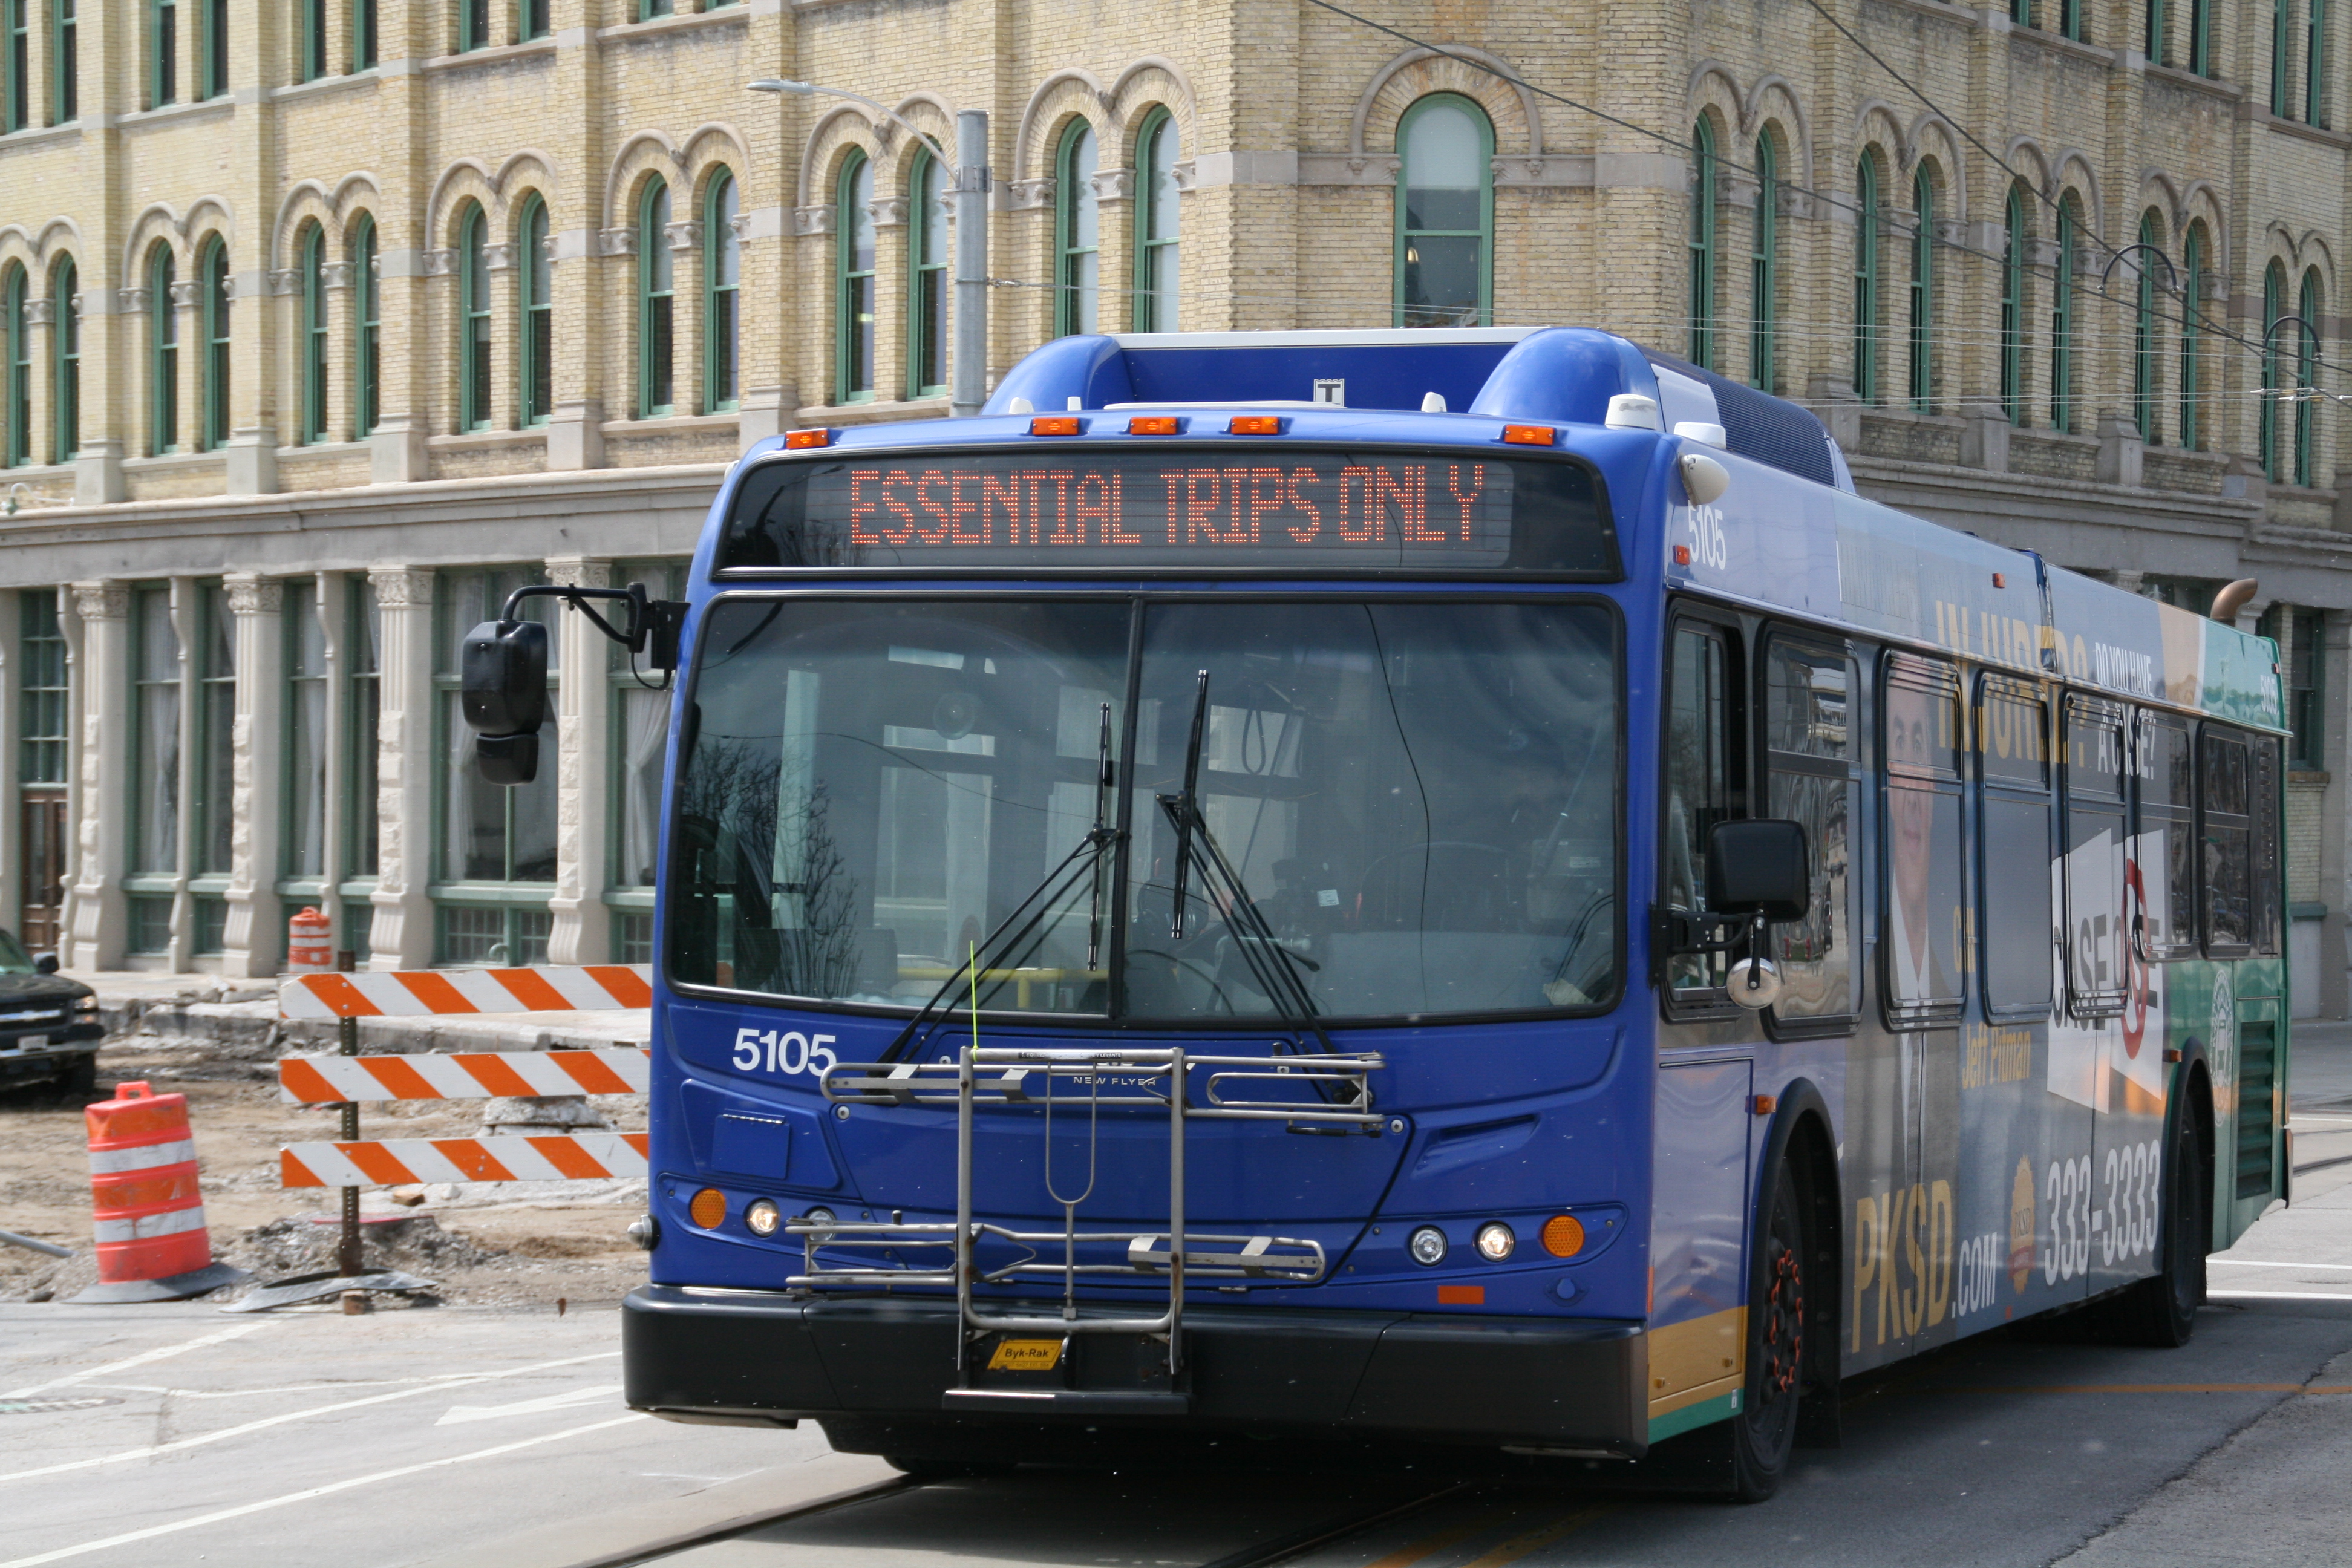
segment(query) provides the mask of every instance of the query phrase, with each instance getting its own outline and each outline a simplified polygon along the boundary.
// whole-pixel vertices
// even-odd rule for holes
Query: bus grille
[[[2265,1023],[2242,1023],[2239,1028],[2240,1064],[2238,1072],[2236,1195],[2241,1198],[2260,1196],[2273,1190],[2275,1138],[2273,1122],[2275,1069],[2275,1025]]]

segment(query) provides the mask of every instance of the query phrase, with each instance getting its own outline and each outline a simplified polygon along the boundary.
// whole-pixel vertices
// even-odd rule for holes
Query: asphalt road
[[[676,1426],[622,1408],[612,1315],[440,1308],[346,1317],[327,1309],[242,1320],[194,1305],[110,1308],[9,1304],[0,1320],[0,1564],[347,1564],[353,1568],[562,1568],[635,1559],[675,1568],[877,1568],[889,1563],[1204,1565],[1429,1495],[1442,1484],[1423,1472],[1301,1473],[1273,1452],[1246,1470],[1210,1475],[1040,1473],[909,1489],[877,1461],[829,1454],[820,1434]],[[1471,1485],[1288,1560],[1319,1568],[1502,1568],[1502,1564],[2070,1564],[2070,1568],[2344,1564],[2352,1552],[2352,1031],[2305,1031],[2296,1077],[2297,1203],[2264,1220],[2213,1268],[2215,1296],[2189,1348],[2165,1353],[1985,1336],[1849,1390],[1844,1447],[1807,1454],[1780,1498],[1758,1508],[1591,1489],[1571,1469],[1540,1485]],[[764,1525],[761,1515],[846,1493],[839,1506]],[[688,1540],[729,1521],[748,1527],[719,1542]]]

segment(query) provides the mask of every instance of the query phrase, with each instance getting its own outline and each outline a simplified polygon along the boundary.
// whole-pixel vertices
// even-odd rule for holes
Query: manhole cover
[[[87,1396],[71,1398],[0,1400],[0,1415],[36,1414],[83,1409],[121,1404],[121,1399],[101,1396]]]

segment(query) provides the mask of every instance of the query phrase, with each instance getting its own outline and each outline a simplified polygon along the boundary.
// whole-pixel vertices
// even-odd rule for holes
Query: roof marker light
[[[1171,416],[1137,416],[1129,418],[1126,432],[1131,435],[1158,435],[1164,436],[1180,434],[1181,426],[1178,417]]]
[[[789,431],[785,437],[785,447],[793,449],[828,447],[835,433],[829,428],[809,428]]]
[[[1424,413],[1444,413],[1449,411],[1446,400],[1443,394],[1435,391],[1430,391],[1425,394],[1421,405],[1421,411]]]
[[[1640,394],[1618,394],[1611,396],[1603,423],[1605,426],[1612,428],[1639,428],[1663,432],[1664,425],[1660,406],[1655,399]]]
[[[1076,416],[1066,415],[1033,416],[1030,423],[1030,433],[1034,436],[1076,436],[1083,433],[1083,422]]]
[[[1237,435],[1280,435],[1284,425],[1281,416],[1269,415],[1234,416],[1229,422],[1228,433]]]
[[[1506,443],[1536,446],[1550,446],[1556,444],[1558,432],[1553,426],[1547,426],[1507,424],[1503,428],[1502,438]]]

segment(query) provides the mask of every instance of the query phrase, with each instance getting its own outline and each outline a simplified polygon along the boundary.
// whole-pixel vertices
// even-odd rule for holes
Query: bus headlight
[[[756,1236],[766,1237],[774,1235],[781,1224],[782,1216],[776,1205],[768,1199],[762,1198],[754,1201],[745,1211],[744,1219],[749,1229]]]
[[[1509,1225],[1496,1220],[1482,1226],[1476,1234],[1475,1246],[1481,1256],[1489,1261],[1499,1262],[1507,1258],[1515,1249],[1516,1237]]]
[[[814,1226],[826,1226],[835,1223],[836,1216],[830,1209],[821,1206],[812,1208],[802,1217],[803,1222]],[[820,1228],[813,1232],[813,1238],[819,1243],[830,1242],[834,1237],[829,1230]]]
[[[1415,1261],[1425,1266],[1433,1266],[1444,1261],[1449,1249],[1447,1240],[1443,1231],[1435,1226],[1423,1226],[1414,1231],[1409,1239],[1408,1251]]]

